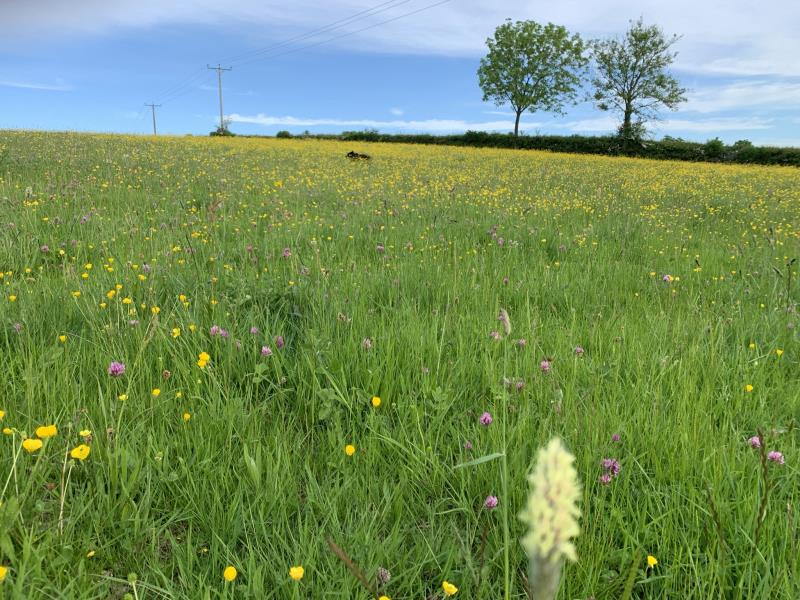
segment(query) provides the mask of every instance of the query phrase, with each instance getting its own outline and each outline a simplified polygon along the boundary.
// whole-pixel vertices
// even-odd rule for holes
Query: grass
[[[579,560],[566,566],[559,598],[797,598],[800,594],[798,450],[800,408],[797,264],[787,266],[800,252],[800,171],[786,168],[705,165],[501,150],[305,141],[134,137],[0,131],[0,360],[5,434],[0,451],[0,563],[8,568],[0,598],[371,598],[370,594],[328,544],[329,538],[374,585],[379,566],[392,573],[379,592],[395,600],[441,598],[443,580],[458,586],[461,599],[524,598],[521,508],[535,451],[557,435],[574,454],[583,489]],[[53,423],[59,431],[32,454],[20,449],[22,439]],[[760,430],[766,450],[783,452],[785,465],[767,461],[746,442]],[[599,482],[604,457],[618,459],[622,470],[607,486]],[[343,155],[350,149],[371,153],[373,161],[350,163]],[[92,449],[86,460],[70,459],[67,452],[83,442]],[[107,375],[111,360],[126,364],[121,378]],[[510,315],[510,336],[496,317],[502,308]],[[500,497],[497,510],[482,508],[488,494]],[[299,583],[288,576],[295,564],[306,570]],[[222,579],[229,564],[239,571],[234,582]],[[458,468],[493,453],[503,457]],[[494,416],[491,426],[478,423],[484,411]],[[204,369],[196,364],[202,351],[211,356]],[[659,563],[646,569],[648,553]]]

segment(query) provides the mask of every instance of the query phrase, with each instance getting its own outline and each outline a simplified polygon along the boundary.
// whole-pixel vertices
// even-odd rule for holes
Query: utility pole
[[[222,84],[222,79],[221,79],[223,71],[231,71],[232,67],[227,68],[223,68],[219,63],[216,67],[207,66],[208,69],[217,71],[218,77],[219,102],[220,118],[220,123],[219,127],[221,133],[224,129],[223,112]]]
[[[149,103],[145,103],[145,106],[147,106],[151,107],[152,115],[153,131],[153,135],[155,136],[157,135],[156,120],[156,115],[155,108],[157,107],[161,107],[161,105],[159,104]]]

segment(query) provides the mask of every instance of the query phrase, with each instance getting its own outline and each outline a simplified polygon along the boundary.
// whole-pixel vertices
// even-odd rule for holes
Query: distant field
[[[798,265],[786,266],[800,254],[800,170],[788,168],[705,165],[518,151],[290,140],[158,138],[0,131],[0,406],[4,431],[0,453],[0,563],[8,568],[0,597],[19,598],[353,598],[372,597],[325,543],[330,537],[374,583],[379,567],[391,573],[379,592],[394,600],[442,598],[443,579],[460,588],[455,598],[498,600],[508,571],[512,598],[524,598],[523,524],[516,517],[527,496],[526,476],[538,448],[557,435],[575,455],[584,492],[577,561],[565,567],[561,599],[676,598],[800,599],[800,357]],[[761,431],[765,451],[782,452],[764,461],[747,440]],[[620,473],[604,484],[602,459],[618,460]],[[460,469],[458,464],[503,451],[507,457]],[[510,525],[509,568],[505,568],[503,521]],[[348,150],[369,153],[369,162],[347,161]],[[510,315],[510,336],[496,317],[502,308]],[[304,566],[303,580],[292,581],[289,568]],[[222,578],[229,564],[239,571],[234,582]],[[483,507],[490,494],[499,498],[494,510]]]

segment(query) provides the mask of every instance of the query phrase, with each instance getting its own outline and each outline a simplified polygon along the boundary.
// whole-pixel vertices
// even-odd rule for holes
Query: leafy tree
[[[632,24],[622,40],[614,39],[595,41],[592,45],[595,64],[595,75],[592,81],[595,91],[594,97],[599,109],[617,111],[622,117],[619,134],[626,144],[630,141],[639,139],[644,135],[646,121],[656,119],[661,108],[675,109],[685,99],[685,90],[667,70],[677,55],[670,48],[680,39],[677,35],[668,39],[658,26],[645,26],[641,18]]]
[[[571,35],[564,27],[549,23],[544,26],[533,21],[522,21],[512,22],[508,20],[495,29],[494,37],[486,39],[489,52],[481,61],[478,71],[479,84],[483,92],[483,101],[493,101],[497,106],[510,105],[516,114],[514,136],[518,135],[520,117],[526,110],[562,113],[564,104],[576,100],[582,77],[588,61],[585,55],[585,44],[577,34]]]

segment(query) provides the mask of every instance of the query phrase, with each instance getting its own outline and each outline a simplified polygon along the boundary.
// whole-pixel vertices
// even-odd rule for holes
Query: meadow
[[[325,141],[148,137],[0,131],[0,370],[2,374],[0,460],[0,598],[341,598],[442,599],[448,581],[464,599],[526,598],[523,508],[536,451],[557,435],[575,456],[582,492],[577,562],[566,562],[559,599],[747,598],[796,600],[799,596],[800,325],[797,257],[800,253],[800,169],[697,164],[521,151]],[[347,161],[348,150],[369,153],[371,161]]]

